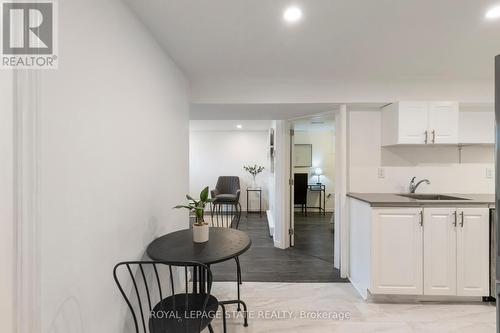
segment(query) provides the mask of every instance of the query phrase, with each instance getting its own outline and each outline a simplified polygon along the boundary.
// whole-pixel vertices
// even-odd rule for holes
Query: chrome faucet
[[[428,179],[424,179],[415,184],[415,181],[416,177],[413,177],[410,182],[409,189],[410,193],[415,193],[416,189],[420,186],[420,184],[424,182],[428,185],[430,184],[430,181]]]

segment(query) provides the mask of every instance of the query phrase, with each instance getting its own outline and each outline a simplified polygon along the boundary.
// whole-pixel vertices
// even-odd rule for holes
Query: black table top
[[[209,241],[204,243],[197,243],[193,242],[192,229],[187,229],[167,234],[158,238],[148,245],[147,252],[148,256],[153,260],[174,262],[185,261],[194,261],[209,265],[234,258],[244,253],[250,248],[251,240],[247,234],[239,230],[227,228],[209,227]]]

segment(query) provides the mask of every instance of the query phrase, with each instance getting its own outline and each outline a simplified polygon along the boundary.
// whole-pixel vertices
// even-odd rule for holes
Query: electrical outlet
[[[381,179],[385,178],[385,169],[380,167],[377,172],[378,174],[378,178],[383,178]]]
[[[487,179],[491,179],[495,176],[494,175],[493,169],[489,168],[486,169],[486,173],[485,175]]]

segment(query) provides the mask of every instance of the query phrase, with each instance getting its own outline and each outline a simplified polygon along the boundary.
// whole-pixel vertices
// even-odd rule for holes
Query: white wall
[[[252,176],[243,169],[243,165],[262,165],[266,169],[256,177],[256,184],[262,187],[262,208],[264,212],[269,206],[269,189],[268,182],[270,167],[268,155],[268,131],[243,131],[191,131],[189,155],[190,163],[189,169],[190,187],[190,194],[195,196],[207,185],[211,189],[215,188],[218,176],[239,176],[241,189],[240,201],[243,210],[246,210],[247,199],[246,194],[246,188],[252,184]],[[254,192],[250,202],[250,210],[258,209],[258,201],[257,196]]]
[[[126,305],[113,281],[112,267],[119,261],[141,259],[148,243],[159,235],[188,226],[187,212],[170,208],[184,201],[188,188],[188,105],[187,84],[183,75],[121,1],[72,0],[59,2],[60,61],[59,69],[42,73],[41,112],[41,217],[42,332],[90,333],[101,332],[123,332]]]
[[[0,274],[0,332],[13,332],[14,328],[14,314],[13,310],[14,300],[14,234],[14,178],[13,131],[14,117],[13,106],[13,71],[2,70],[0,75],[0,170],[0,260],[2,267]]]
[[[320,177],[321,183],[325,185],[327,197],[330,193],[332,195],[330,198],[326,197],[326,207],[327,211],[333,211],[334,207],[334,196],[335,190],[334,186],[335,170],[335,136],[334,131],[297,131],[296,129],[294,139],[295,144],[312,144],[312,167],[294,167],[294,173],[309,173],[309,183],[312,184],[317,183],[318,177],[314,175],[314,170],[317,168],[321,168],[324,174]],[[308,192],[308,207],[319,207],[319,194],[314,192]]]
[[[349,192],[407,192],[410,179],[414,176],[420,179],[427,178],[431,181],[431,185],[421,185],[418,192],[437,193],[479,193],[494,194],[494,179],[486,179],[486,168],[494,169],[494,147],[468,146],[463,148],[462,155],[462,164],[458,163],[458,147],[397,147],[381,148],[381,113],[376,111],[350,111],[349,116]],[[378,170],[382,166],[385,170],[385,178],[378,178]]]

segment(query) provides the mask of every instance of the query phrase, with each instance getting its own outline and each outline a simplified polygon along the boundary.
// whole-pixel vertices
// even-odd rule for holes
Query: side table
[[[258,213],[261,218],[262,214],[262,189],[263,188],[259,187],[254,188],[248,187],[246,189],[247,199],[246,208],[246,215],[248,218],[248,214],[254,213]],[[250,192],[254,192],[258,193],[259,199],[259,209],[260,210],[256,211],[257,210],[251,211],[249,206],[250,196],[249,197]]]

